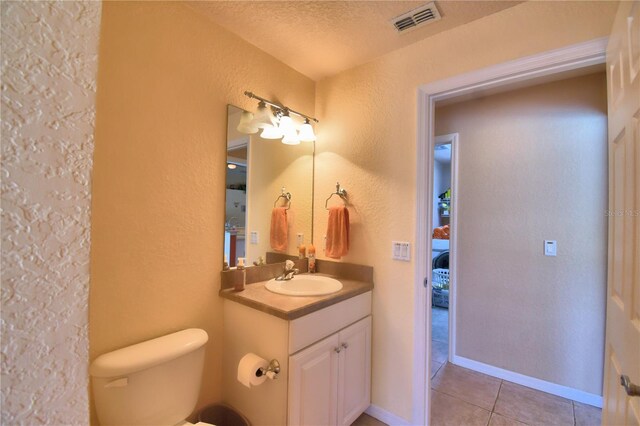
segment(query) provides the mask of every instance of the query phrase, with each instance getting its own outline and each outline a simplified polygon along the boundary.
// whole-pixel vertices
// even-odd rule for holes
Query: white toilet
[[[128,425],[181,426],[192,424],[185,420],[192,412],[196,405],[199,392],[204,361],[204,345],[208,339],[207,333],[200,329],[188,329],[140,343],[101,355],[90,365],[94,398],[100,425]],[[201,422],[196,425],[209,425]]]

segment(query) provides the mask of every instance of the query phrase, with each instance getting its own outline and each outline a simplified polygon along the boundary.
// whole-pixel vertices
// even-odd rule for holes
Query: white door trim
[[[486,89],[509,85],[531,79],[605,63],[607,38],[605,37],[523,58],[420,86],[417,95],[418,112],[417,129],[416,242],[415,246],[416,256],[414,283],[415,296],[414,317],[413,409],[412,416],[412,424],[428,424],[430,405],[430,354],[427,345],[431,339],[431,321],[426,309],[431,306],[431,291],[425,291],[424,281],[427,276],[431,281],[431,239],[433,199],[431,180],[433,175],[433,150],[435,142],[434,127],[434,113],[436,101],[467,94],[480,89]]]

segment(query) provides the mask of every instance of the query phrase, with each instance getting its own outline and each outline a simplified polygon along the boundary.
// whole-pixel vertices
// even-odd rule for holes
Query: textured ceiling
[[[232,32],[312,79],[318,80],[369,61],[376,57],[411,44],[435,34],[469,22],[518,4],[520,1],[441,1],[435,2],[443,18],[407,33],[399,34],[389,21],[393,18],[428,2],[424,1],[200,1],[188,2],[193,9],[207,16],[210,20]]]

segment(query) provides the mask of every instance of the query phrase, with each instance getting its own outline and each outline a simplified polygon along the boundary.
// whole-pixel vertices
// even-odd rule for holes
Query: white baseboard
[[[582,403],[601,408],[603,403],[603,397],[599,395],[593,394],[572,388],[539,379],[496,367],[463,357],[454,355],[451,360],[453,364],[521,385]]]
[[[393,426],[411,426],[411,423],[404,419],[398,416],[375,405],[370,405],[365,411],[365,413],[388,425]]]

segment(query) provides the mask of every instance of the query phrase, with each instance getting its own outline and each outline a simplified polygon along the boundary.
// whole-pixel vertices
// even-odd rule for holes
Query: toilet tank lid
[[[149,340],[113,351],[102,355],[95,359],[90,367],[90,374],[94,377],[118,377],[149,368],[166,362],[196,350],[205,344],[208,340],[208,335],[204,330],[194,328],[184,330]]]

